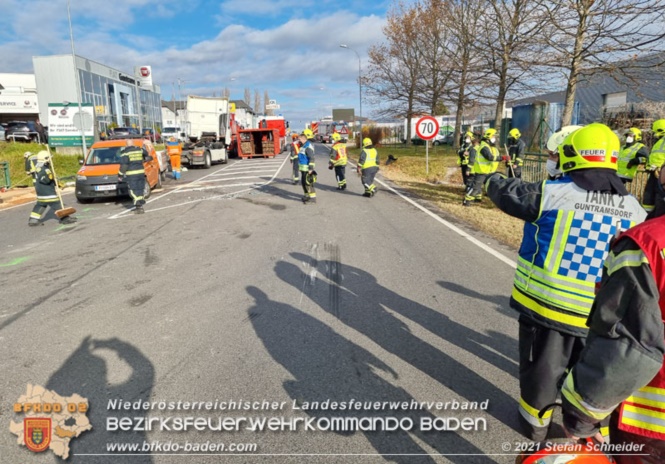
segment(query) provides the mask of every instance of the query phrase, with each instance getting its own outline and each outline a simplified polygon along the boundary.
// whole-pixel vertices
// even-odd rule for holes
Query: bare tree
[[[254,112],[257,114],[262,114],[261,97],[261,96],[258,90],[254,90]]]
[[[363,80],[368,96],[376,102],[380,108],[379,113],[384,116],[403,117],[407,118],[406,131],[406,142],[410,145],[411,137],[411,118],[418,111],[422,109],[416,99],[420,76],[419,57],[419,52],[417,48],[417,37],[420,27],[416,9],[401,2],[395,4],[387,14],[386,24],[383,29],[386,39],[385,43],[372,46],[368,51],[369,65]]]
[[[270,116],[274,115],[274,110],[270,109],[267,109],[266,107],[269,103],[270,99],[269,94],[267,90],[265,90],[264,93],[264,114]]]
[[[663,14],[665,14],[665,3],[661,0],[569,0],[565,1],[546,1],[544,5],[552,31],[545,36],[550,50],[548,64],[564,73],[566,81],[566,96],[561,125],[571,124],[577,86],[583,76],[602,72],[614,76],[620,75],[628,76],[641,66],[635,59],[637,53],[651,53],[665,50],[665,28],[663,28]],[[620,60],[624,60],[620,67],[616,65]]]
[[[251,103],[251,92],[249,88],[245,88],[244,91],[244,96],[243,100],[249,107]]]

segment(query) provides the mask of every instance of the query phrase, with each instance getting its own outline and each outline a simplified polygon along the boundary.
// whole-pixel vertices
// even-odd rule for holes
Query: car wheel
[[[159,172],[157,182],[155,188],[158,189],[162,188],[163,177],[165,177],[165,173],[161,172]]]
[[[147,178],[145,178],[144,195],[144,200],[146,200],[150,197],[151,193],[151,188]]]
[[[436,146],[440,145],[440,142],[439,141],[435,141],[434,140],[433,145]]]
[[[211,158],[211,154],[208,152],[205,153],[205,158],[204,167],[205,169],[209,169],[211,167],[212,163]]]
[[[77,196],[76,198],[78,203],[83,204],[89,204],[93,202],[94,200],[94,198],[90,198],[80,197]]]

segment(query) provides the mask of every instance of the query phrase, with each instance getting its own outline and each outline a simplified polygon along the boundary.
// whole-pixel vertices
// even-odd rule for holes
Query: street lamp
[[[340,44],[340,47],[354,51],[358,58],[358,63],[359,69],[358,73],[359,93],[359,127],[361,143],[362,145],[362,97],[361,74],[361,60],[358,52],[354,49],[345,44]]]
[[[81,93],[80,82],[77,68],[73,32],[70,8],[70,0],[67,0],[67,11],[69,27],[72,56],[74,69],[75,81],[77,92],[77,99],[81,126],[82,146],[84,159],[87,155],[87,147],[83,114],[82,110]]]

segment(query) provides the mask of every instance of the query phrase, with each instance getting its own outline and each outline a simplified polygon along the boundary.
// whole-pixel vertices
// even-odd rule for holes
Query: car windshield
[[[120,161],[121,151],[123,147],[104,147],[102,148],[93,148],[88,155],[85,165],[98,165],[119,164]]]
[[[164,128],[162,131],[162,133],[177,133],[177,129],[175,128]]]

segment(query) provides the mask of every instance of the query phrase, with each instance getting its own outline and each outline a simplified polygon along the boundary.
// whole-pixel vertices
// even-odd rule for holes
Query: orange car
[[[126,145],[126,139],[117,139],[115,140],[101,141],[93,144],[77,175],[75,193],[77,200],[81,203],[90,203],[96,198],[108,198],[129,195],[126,182],[118,182],[119,164],[122,150]],[[148,155],[152,157],[152,160],[144,162],[146,186],[144,196],[148,198],[152,189],[161,187],[160,167],[158,161],[158,156],[150,140],[144,139],[134,139],[134,145],[141,146]]]

